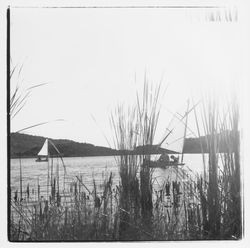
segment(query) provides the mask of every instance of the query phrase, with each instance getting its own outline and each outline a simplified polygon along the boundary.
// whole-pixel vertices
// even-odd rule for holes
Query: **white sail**
[[[48,139],[46,139],[43,146],[38,154],[38,156],[48,156]]]

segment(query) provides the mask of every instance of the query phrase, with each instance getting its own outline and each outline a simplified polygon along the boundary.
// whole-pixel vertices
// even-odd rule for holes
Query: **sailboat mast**
[[[185,124],[184,135],[183,139],[184,139],[183,143],[182,154],[181,159],[181,163],[183,163],[184,155],[184,147],[186,135],[187,127],[188,114],[189,108],[189,99],[187,103],[186,117]]]

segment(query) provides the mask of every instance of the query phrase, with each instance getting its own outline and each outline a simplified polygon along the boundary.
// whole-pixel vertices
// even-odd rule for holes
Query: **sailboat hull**
[[[39,157],[34,161],[39,162],[47,162],[48,160],[48,158],[39,158]]]

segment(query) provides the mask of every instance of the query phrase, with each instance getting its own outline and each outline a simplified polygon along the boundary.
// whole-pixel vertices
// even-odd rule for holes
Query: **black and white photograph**
[[[246,39],[243,35],[241,13],[236,4],[203,3],[190,4],[186,1],[163,1],[156,4],[152,1],[144,5],[136,3],[108,4],[103,3],[98,5],[90,4],[76,6],[53,5],[9,6],[5,9],[7,40],[6,51],[7,84],[6,89],[7,115],[7,186],[8,213],[3,214],[8,221],[8,242],[55,242],[158,241],[207,241],[224,240],[238,242],[244,240],[244,215],[245,191],[243,147],[245,129],[242,106],[245,94],[245,69]]]

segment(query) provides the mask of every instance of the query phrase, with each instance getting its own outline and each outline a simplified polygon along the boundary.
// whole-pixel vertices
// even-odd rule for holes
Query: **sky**
[[[166,92],[161,98],[162,111],[156,136],[156,142],[161,140],[165,129],[172,117],[171,113],[178,110],[185,111],[187,99],[191,97],[198,101],[201,96],[210,92],[222,99],[227,97],[230,91],[241,88],[240,81],[242,66],[241,56],[244,51],[241,42],[241,33],[237,22],[207,22],[204,17],[209,15],[208,10],[162,9],[36,9],[11,9],[11,54],[12,66],[22,67],[21,71],[13,76],[11,80],[12,91],[17,83],[22,91],[34,85],[42,83],[47,84],[33,90],[25,106],[11,121],[11,131],[13,132],[38,123],[50,121],[48,124],[27,130],[26,134],[40,135],[52,138],[62,138],[99,145],[108,146],[106,138],[111,142],[114,135],[110,123],[111,112],[121,103],[125,106],[132,105],[136,99],[136,92],[141,93],[145,76],[152,85],[158,85],[161,81],[162,93],[166,88]],[[190,126],[196,132],[194,123],[191,119]],[[59,119],[64,121],[52,121]]]

